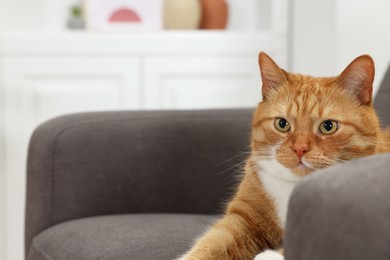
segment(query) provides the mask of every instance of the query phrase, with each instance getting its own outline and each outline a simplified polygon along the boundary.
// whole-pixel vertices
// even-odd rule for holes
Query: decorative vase
[[[201,16],[201,5],[199,0],[165,0],[164,5],[164,27],[167,29],[198,29],[200,24]]]
[[[225,29],[226,27],[228,16],[228,6],[225,0],[201,0],[202,10],[202,16],[200,28],[203,29]]]
[[[69,29],[85,29],[85,22],[83,18],[79,17],[71,17],[70,19],[69,17],[67,24]]]

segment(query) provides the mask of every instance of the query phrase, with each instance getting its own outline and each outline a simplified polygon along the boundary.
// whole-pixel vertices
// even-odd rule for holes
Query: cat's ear
[[[372,101],[373,84],[375,72],[375,68],[373,59],[368,55],[362,55],[353,60],[341,74],[337,79],[337,84],[340,86],[349,90],[354,94],[362,104],[370,105]]]
[[[262,81],[263,85],[262,87],[262,91],[263,99],[265,100],[270,91],[277,88],[283,84],[287,82],[286,73],[286,72],[279,67],[266,53],[262,52],[260,52],[258,59],[259,63]]]

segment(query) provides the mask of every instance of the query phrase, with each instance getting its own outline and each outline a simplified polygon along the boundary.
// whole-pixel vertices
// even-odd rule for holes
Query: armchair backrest
[[[385,75],[380,85],[380,88],[375,98],[374,105],[380,119],[382,127],[390,126],[390,64]]]

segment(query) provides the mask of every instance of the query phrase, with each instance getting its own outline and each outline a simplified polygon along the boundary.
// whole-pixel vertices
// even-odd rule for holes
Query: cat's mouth
[[[312,169],[310,166],[301,161],[296,165],[296,167],[303,168],[307,168]]]
[[[300,160],[291,170],[291,171],[300,176],[304,176],[314,171],[315,170],[307,161],[303,160]]]

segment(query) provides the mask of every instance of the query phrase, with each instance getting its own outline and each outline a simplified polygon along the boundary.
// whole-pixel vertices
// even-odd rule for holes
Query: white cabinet
[[[146,58],[145,63],[144,77],[145,79],[145,108],[150,109],[183,109],[206,108],[231,107],[254,107],[261,98],[260,83],[260,79],[258,74],[257,61],[256,57],[247,55],[237,56],[192,56],[186,55],[178,57],[164,57]]]
[[[259,71],[257,61],[257,56],[260,50],[268,51],[281,65],[286,66],[287,37],[279,33],[273,34],[269,32],[249,33],[215,32],[175,32],[145,33],[109,34],[89,33],[31,34],[10,34],[0,37],[0,63],[3,67],[0,71],[0,91],[5,97],[0,105],[5,119],[0,131],[6,144],[1,143],[0,152],[5,150],[5,170],[0,177],[5,191],[0,191],[0,229],[5,229],[5,233],[0,233],[0,240],[6,241],[6,260],[23,260],[23,244],[25,189],[25,170],[28,142],[34,128],[44,121],[56,116],[76,112],[114,110],[153,109],[198,109],[203,108],[254,107],[261,98]],[[7,223],[1,222],[3,217]]]

